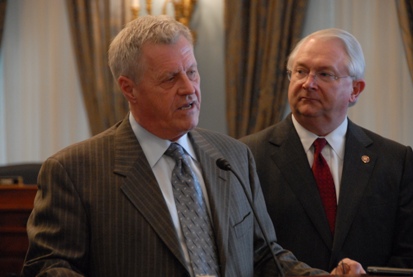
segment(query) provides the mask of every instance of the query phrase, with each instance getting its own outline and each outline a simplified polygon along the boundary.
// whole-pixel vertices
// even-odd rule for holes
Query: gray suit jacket
[[[313,175],[299,137],[292,123],[291,114],[285,120],[256,134],[251,135],[242,139],[251,149],[256,161],[258,173],[270,216],[275,226],[279,243],[295,254],[298,259],[312,266],[329,271],[344,257],[349,257],[361,263],[364,268],[375,265],[380,266],[413,267],[413,156],[412,149],[382,137],[356,125],[349,120],[346,140],[344,161],[334,239],[331,235]]]
[[[23,270],[24,276],[34,276],[40,272],[45,276],[143,276],[189,276],[179,242],[167,207],[160,189],[127,118],[98,136],[67,148],[50,157],[44,164],[39,175],[39,189],[35,199],[34,209],[28,221],[29,248]],[[272,224],[267,213],[251,153],[245,145],[226,136],[199,129],[188,133],[200,162],[208,193],[219,257],[221,276],[251,276],[255,273],[260,276],[275,275],[277,271],[269,251],[255,222],[252,213],[240,184],[232,174],[216,167],[216,159],[222,157],[226,158],[243,179],[260,215],[271,241],[276,240]],[[293,255],[274,243],[273,247],[287,272],[292,275],[321,273],[297,261]]]

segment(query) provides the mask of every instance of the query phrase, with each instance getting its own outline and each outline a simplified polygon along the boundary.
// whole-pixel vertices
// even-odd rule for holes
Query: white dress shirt
[[[323,149],[321,153],[324,157],[330,169],[334,181],[336,192],[337,202],[338,204],[342,173],[345,149],[345,138],[347,129],[348,121],[347,116],[344,121],[333,131],[324,137],[328,143]],[[313,143],[319,136],[316,135],[310,132],[301,125],[298,122],[292,114],[292,120],[295,128],[300,138],[302,144],[306,153],[309,163],[310,167],[312,167],[314,156]]]

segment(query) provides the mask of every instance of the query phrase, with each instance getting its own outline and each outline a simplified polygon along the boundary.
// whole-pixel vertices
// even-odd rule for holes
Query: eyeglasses
[[[353,76],[337,76],[331,73],[320,71],[321,72],[317,72],[313,75],[315,80],[316,78],[321,81],[327,83],[335,81],[341,78],[345,78],[349,77],[353,78]],[[294,72],[290,70],[287,70],[288,79],[290,80],[293,78],[297,80],[300,80],[307,79],[309,75],[309,71],[301,69],[297,69],[299,70],[294,70]]]

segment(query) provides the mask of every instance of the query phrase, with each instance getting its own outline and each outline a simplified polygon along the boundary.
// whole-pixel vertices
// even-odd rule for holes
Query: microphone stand
[[[263,227],[261,221],[258,216],[250,196],[247,192],[246,188],[240,177],[232,168],[230,164],[226,159],[222,158],[218,158],[216,161],[216,165],[221,169],[223,170],[232,172],[239,182],[240,183],[246,197],[252,210],[254,216],[258,224],[260,230],[263,235],[265,241],[272,255],[274,261],[280,273],[280,277],[285,277],[284,271],[283,270],[278,259],[275,254],[272,248],[268,238],[266,232]]]

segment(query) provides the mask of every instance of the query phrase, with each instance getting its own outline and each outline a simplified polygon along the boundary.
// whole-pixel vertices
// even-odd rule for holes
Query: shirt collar
[[[140,144],[145,155],[151,167],[155,166],[156,164],[163,155],[169,146],[172,142],[168,140],[161,139],[148,131],[136,122],[131,112],[129,116],[129,121],[131,125],[133,131]],[[176,143],[180,144],[191,157],[192,159],[196,160],[195,152],[190,142],[187,134],[186,134],[176,141]]]
[[[337,155],[342,159],[344,158],[345,142],[345,138],[347,130],[348,122],[347,116],[344,121],[334,130],[328,134],[325,138],[330,146]],[[293,124],[299,136],[303,146],[306,153],[310,150],[313,143],[318,136],[304,128],[295,118],[293,114],[292,117]]]

